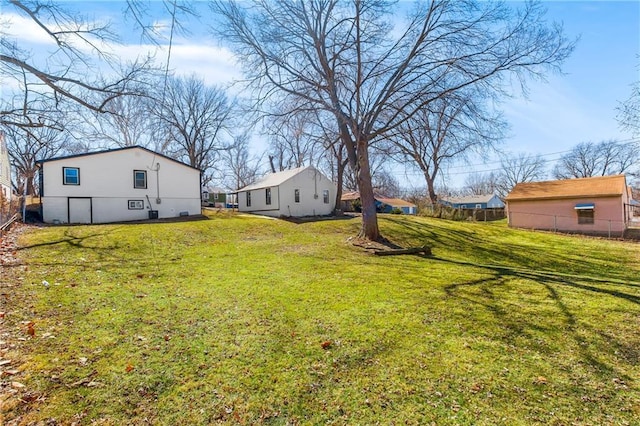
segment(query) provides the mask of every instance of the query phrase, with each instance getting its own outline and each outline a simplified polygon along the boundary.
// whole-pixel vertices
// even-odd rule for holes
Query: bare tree
[[[243,134],[235,137],[233,145],[227,150],[223,152],[220,170],[223,174],[219,178],[227,188],[234,189],[240,189],[255,182],[261,175],[260,168],[261,158],[251,155],[249,148],[249,138],[247,134]]]
[[[498,113],[492,113],[484,106],[486,95],[474,87],[468,87],[442,97],[419,109],[409,118],[399,125],[392,137],[388,138],[390,142],[389,152],[401,161],[413,163],[423,174],[431,202],[435,204],[437,197],[435,186],[443,166],[449,163],[466,159],[469,154],[474,153],[482,155],[497,145],[503,138],[507,126]]]
[[[295,168],[314,163],[318,155],[317,151],[323,149],[322,145],[318,144],[318,138],[314,131],[317,127],[313,121],[314,117],[313,113],[301,111],[295,114],[274,115],[269,117],[266,132],[270,136],[269,151],[268,155],[272,168],[272,172]]]
[[[539,4],[528,2],[518,9],[511,9],[504,3],[440,0],[417,4],[410,12],[404,25],[391,26],[392,14],[397,11],[384,1],[313,0],[298,2],[257,1],[245,8],[234,1],[214,1],[213,9],[222,16],[223,24],[216,26],[218,33],[231,44],[243,61],[244,70],[258,107],[265,106],[265,102],[285,98],[304,99],[309,108],[326,111],[332,115],[350,164],[356,175],[363,208],[361,236],[374,240],[380,237],[376,214],[369,159],[369,143],[393,130],[434,101],[468,86],[482,84],[488,89],[501,91],[507,75],[522,79],[559,65],[571,52],[573,45],[564,39],[561,27],[548,25],[544,18],[544,11]]]
[[[633,84],[631,95],[617,107],[618,115],[617,117],[621,128],[628,131],[635,136],[640,136],[640,81]]]
[[[493,171],[485,173],[475,173],[467,175],[464,182],[463,193],[467,195],[484,195],[497,193],[501,179],[501,175]]]
[[[546,165],[544,160],[541,156],[521,153],[516,155],[508,155],[503,157],[501,161],[501,171],[497,186],[497,191],[499,196],[504,197],[510,192],[517,183],[541,181],[546,177]]]
[[[61,124],[53,121],[53,117],[68,102],[98,112],[106,112],[110,102],[118,97],[137,93],[132,82],[140,81],[148,70],[151,59],[147,57],[124,68],[105,50],[105,46],[116,41],[116,36],[107,23],[90,19],[69,11],[57,4],[47,1],[31,1],[9,0],[2,2],[3,16],[0,25],[4,28],[0,43],[0,73],[3,77],[6,90],[14,88],[11,94],[5,93],[0,102],[0,124],[4,126],[31,128],[47,126],[60,128]],[[25,18],[36,25],[54,46],[44,57],[41,53],[35,55],[23,46],[19,45],[17,40],[6,33],[10,15]],[[110,77],[100,78],[105,68],[109,70]],[[51,111],[43,110],[42,106],[52,107]],[[39,102],[46,97],[48,102]]]
[[[640,145],[632,142],[623,143],[615,141],[603,141],[599,143],[586,142],[576,145],[571,151],[560,158],[553,169],[554,178],[561,179],[578,178],[611,175],[626,173],[635,176],[640,175],[640,167],[638,163],[640,159]]]
[[[164,94],[164,102],[158,102],[154,108],[153,112],[161,127],[169,139],[167,151],[169,155],[203,171],[205,175],[205,181],[211,178],[214,166],[221,152],[229,148],[231,142],[229,133],[234,126],[232,119],[235,105],[222,88],[208,86],[201,80],[193,76],[188,78],[173,77],[169,79]]]
[[[155,122],[155,118],[151,113],[151,98],[140,96],[128,96],[117,98],[111,101],[106,109],[106,113],[99,113],[89,110],[81,110],[77,113],[83,122],[77,124],[78,131],[74,132],[80,134],[84,142],[104,148],[125,147],[137,145],[163,152],[166,148],[166,137],[162,137]]]
[[[14,169],[15,178],[12,182],[13,189],[20,194],[34,195],[39,192],[35,185],[38,170],[37,161],[54,157],[64,152],[65,147],[68,143],[68,133],[49,127],[24,128],[9,126],[5,134],[11,163]]]

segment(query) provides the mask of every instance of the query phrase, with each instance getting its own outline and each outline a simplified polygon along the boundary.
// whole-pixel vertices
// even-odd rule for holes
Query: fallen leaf
[[[535,384],[547,384],[547,380],[546,378],[542,376],[538,376],[534,381]]]
[[[5,318],[6,313],[4,312],[0,312],[0,319]]]
[[[11,381],[11,386],[15,389],[21,389],[26,387],[25,385],[19,382],[14,382],[16,381],[12,382]]]
[[[34,324],[33,322],[29,322],[27,325],[27,334],[33,337],[35,334]]]
[[[170,336],[168,335],[164,335],[164,339],[165,341],[169,341],[170,340]]]
[[[0,360],[0,367],[11,364],[11,360]]]
[[[328,340],[321,343],[321,347],[326,350],[327,349],[331,348],[332,342]]]
[[[474,383],[471,387],[471,391],[472,393],[476,393],[482,390],[483,389],[483,385],[479,383]]]
[[[125,369],[126,372],[128,373],[134,370],[134,366],[130,364],[127,364],[126,368]]]
[[[2,375],[6,375],[11,376],[19,374],[19,370],[13,369],[11,370],[6,370],[2,372]]]

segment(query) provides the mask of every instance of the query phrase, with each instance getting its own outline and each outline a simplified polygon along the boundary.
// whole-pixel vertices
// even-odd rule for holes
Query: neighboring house
[[[501,209],[505,207],[505,205],[501,199],[495,194],[486,194],[484,195],[477,195],[458,197],[444,197],[438,201],[444,205],[457,209],[470,210]]]
[[[202,201],[204,205],[217,207],[220,208],[225,207],[227,199],[227,191],[224,189],[216,187],[202,187]]]
[[[299,217],[329,215],[334,211],[336,194],[337,190],[335,184],[312,166],[307,166],[270,174],[258,182],[238,190],[237,195],[238,211],[277,217]]]
[[[518,183],[506,197],[508,221],[510,227],[552,230],[590,234],[609,234],[626,230],[630,212],[630,198],[624,175],[608,176],[526,183]]]
[[[375,195],[376,207],[377,211],[383,213],[392,213],[396,211],[400,211],[404,214],[415,215],[417,212],[417,207],[416,205],[401,199],[390,198],[382,197],[384,196]]]
[[[43,220],[47,223],[104,223],[201,214],[200,170],[145,148],[134,146],[90,153],[40,160],[40,189]]]
[[[4,133],[0,131],[0,204],[10,202],[12,197],[10,164],[8,151],[4,135]]]
[[[378,194],[374,194],[375,202],[377,211],[383,213],[391,213],[395,210],[399,210],[404,214],[409,214],[413,215],[417,213],[417,207],[416,205],[401,199],[389,198],[382,196]],[[341,200],[341,210],[346,211],[360,211],[360,194],[357,192],[347,192],[342,195]]]

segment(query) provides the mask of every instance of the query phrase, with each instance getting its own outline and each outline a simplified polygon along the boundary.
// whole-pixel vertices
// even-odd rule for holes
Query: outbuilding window
[[[147,172],[142,170],[134,170],[134,188],[139,189],[146,189],[147,187]]]
[[[329,190],[323,190],[323,200],[324,204],[329,204]]]
[[[265,197],[266,205],[271,205],[271,188],[266,188],[265,191]]]
[[[249,207],[251,206],[251,193],[252,192],[248,191],[246,193],[246,206]]]
[[[69,167],[63,167],[63,185],[80,185],[79,168]]]
[[[594,224],[595,218],[595,205],[592,203],[582,203],[575,206],[576,213],[577,211],[578,224]]]
[[[301,202],[300,201],[300,191],[299,189],[295,189],[294,192],[294,201],[297,203]]]

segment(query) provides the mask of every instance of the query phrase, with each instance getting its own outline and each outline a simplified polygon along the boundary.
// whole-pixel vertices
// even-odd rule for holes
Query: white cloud
[[[3,12],[2,19],[0,26],[5,36],[9,39],[15,40],[19,45],[30,44],[41,46],[46,46],[55,47],[56,43],[38,24],[31,19],[12,13],[7,13]]]

